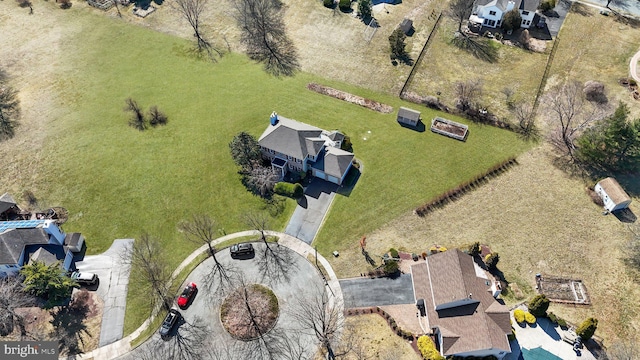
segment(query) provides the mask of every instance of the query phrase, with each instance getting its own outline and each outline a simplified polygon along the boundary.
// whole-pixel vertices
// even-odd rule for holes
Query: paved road
[[[640,1],[636,0],[612,0],[610,4],[609,3],[609,8],[617,12],[634,16],[639,18],[640,14]],[[607,4],[607,0],[581,0],[580,2],[588,3],[592,3],[600,6],[604,8]]]
[[[282,331],[301,343],[308,354],[312,354],[317,348],[317,342],[312,334],[300,331],[299,325],[293,316],[298,301],[309,299],[323,289],[324,285],[319,273],[307,259],[285,246],[280,246],[279,249],[291,255],[291,267],[285,270],[289,279],[280,279],[277,275],[264,278],[264,270],[259,264],[266,248],[263,243],[254,243],[255,256],[251,258],[237,259],[231,259],[228,249],[223,250],[217,254],[217,259],[228,268],[233,265],[237,274],[242,274],[246,283],[262,283],[270,287],[277,296],[280,308],[280,314],[274,332]],[[196,347],[191,339],[198,339],[197,343],[212,342],[215,349],[232,349],[236,350],[245,343],[234,339],[224,330],[220,322],[220,302],[222,298],[217,290],[207,287],[207,275],[215,264],[211,257],[196,268],[188,278],[187,282],[193,281],[198,285],[199,291],[188,309],[181,311],[184,321],[167,341],[163,341],[156,332],[148,341],[128,354],[119,358],[124,360],[143,359],[149,357],[158,358],[166,355],[176,348],[178,339],[184,339],[184,345]],[[161,349],[159,353],[150,353],[150,349]]]
[[[311,244],[320,228],[331,203],[335,196],[338,186],[323,180],[315,179],[305,188],[305,197],[299,201],[297,206],[285,230],[285,233],[295,237],[309,244]]]
[[[114,241],[110,248],[100,255],[85,256],[83,260],[76,263],[76,268],[80,271],[96,273],[99,278],[99,285],[93,287],[89,287],[90,291],[95,289],[104,302],[104,307],[101,327],[99,347],[115,342],[123,337],[123,332],[125,315],[126,301],[129,279],[130,265],[122,263],[121,254],[127,248],[133,244],[133,239],[120,239]]]
[[[411,274],[403,274],[394,279],[386,278],[375,278],[377,279],[361,278],[340,280],[340,285],[342,289],[346,308],[355,307],[361,307],[406,304],[411,304],[415,303],[415,296],[413,291],[412,278]]]

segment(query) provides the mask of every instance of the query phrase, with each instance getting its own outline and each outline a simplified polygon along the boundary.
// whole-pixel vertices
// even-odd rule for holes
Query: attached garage
[[[325,173],[322,171],[315,169],[313,169],[313,176],[320,178],[325,179]]]
[[[328,176],[327,179],[328,181],[336,184],[340,184],[340,179],[336,177],[332,176]]]

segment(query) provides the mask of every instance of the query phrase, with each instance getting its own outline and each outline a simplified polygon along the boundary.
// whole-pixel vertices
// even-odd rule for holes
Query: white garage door
[[[314,171],[314,176],[324,179],[325,179],[325,173],[323,171],[315,170]]]
[[[337,184],[339,184],[339,178],[332,176],[328,176],[327,180],[330,182]]]

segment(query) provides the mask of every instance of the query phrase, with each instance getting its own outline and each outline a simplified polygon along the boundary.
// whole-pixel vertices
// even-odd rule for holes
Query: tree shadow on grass
[[[497,47],[493,44],[491,40],[480,38],[474,38],[463,34],[457,33],[451,41],[451,44],[459,48],[468,52],[478,59],[486,62],[493,63],[497,61],[498,57]]]

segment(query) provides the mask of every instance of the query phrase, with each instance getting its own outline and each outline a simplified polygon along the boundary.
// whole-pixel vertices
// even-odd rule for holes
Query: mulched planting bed
[[[587,290],[581,280],[555,277],[549,276],[543,276],[537,279],[538,292],[546,295],[550,301],[561,303],[567,303],[585,305],[590,305],[590,300]]]
[[[332,88],[315,83],[309,83],[306,87],[310,90],[342,100],[365,107],[369,109],[383,113],[391,113],[394,107],[355,95]]]
[[[227,297],[222,304],[220,317],[224,327],[234,338],[246,341],[252,340],[270,331],[276,324],[279,314],[279,307],[277,298],[273,292],[268,288],[262,285],[255,284],[240,288],[236,290]]]

